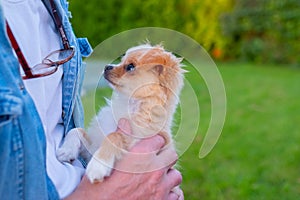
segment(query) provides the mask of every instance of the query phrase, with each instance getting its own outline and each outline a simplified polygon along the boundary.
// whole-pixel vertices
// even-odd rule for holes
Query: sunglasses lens
[[[32,74],[35,75],[49,75],[55,72],[56,72],[56,71],[58,67],[57,65],[53,65],[51,66],[47,64],[39,64],[35,66],[31,69]]]
[[[74,52],[74,48],[69,48],[71,49],[66,49],[58,50],[53,52],[49,55],[43,60],[43,63],[47,64],[51,64],[56,63],[59,65],[64,63],[70,60],[73,56],[75,51]]]
[[[74,56],[75,50],[75,49],[71,47],[70,49],[63,49],[55,51],[51,53],[46,57],[43,60],[41,64],[36,65],[30,69],[30,73],[28,76],[28,73],[24,73],[27,75],[22,75],[23,79],[27,79],[41,77],[45,76],[50,75],[56,72],[59,66],[67,62]]]

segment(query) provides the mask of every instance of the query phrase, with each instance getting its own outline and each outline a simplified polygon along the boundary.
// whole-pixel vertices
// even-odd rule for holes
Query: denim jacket
[[[19,71],[19,64],[14,54],[6,33],[5,22],[0,0],[0,102],[0,156],[1,160],[0,165],[0,199],[6,199],[10,200],[21,199],[37,199],[41,200],[48,199],[59,199],[58,194],[46,171],[46,143],[45,134],[39,116],[32,99],[26,90]],[[75,47],[77,51],[72,59],[63,66],[64,71],[63,82],[63,113],[62,113],[66,134],[71,128],[83,126],[83,112],[80,97],[80,90],[84,72],[84,65],[82,62],[82,56],[88,56],[92,50],[87,40],[83,38],[76,38],[69,21],[70,14],[68,11],[68,3],[64,0],[56,1],[59,11],[63,17],[63,22],[66,33],[71,45]]]

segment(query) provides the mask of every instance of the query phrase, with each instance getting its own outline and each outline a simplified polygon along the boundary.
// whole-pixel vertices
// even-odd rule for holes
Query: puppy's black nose
[[[108,71],[113,69],[113,65],[106,65],[104,71]]]

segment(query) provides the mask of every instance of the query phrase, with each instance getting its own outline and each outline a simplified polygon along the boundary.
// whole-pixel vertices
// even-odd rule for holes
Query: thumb
[[[121,118],[118,123],[117,132],[119,132],[130,135],[132,134],[131,126],[128,120],[124,118]]]

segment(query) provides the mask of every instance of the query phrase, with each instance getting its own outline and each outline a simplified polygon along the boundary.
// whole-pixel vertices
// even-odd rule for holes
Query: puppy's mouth
[[[115,87],[119,87],[120,85],[116,83],[116,82],[111,79],[113,79],[113,75],[110,74],[112,73],[109,73],[105,72],[104,74],[104,78],[108,81],[111,86]]]

